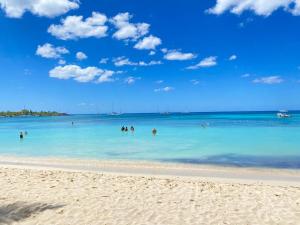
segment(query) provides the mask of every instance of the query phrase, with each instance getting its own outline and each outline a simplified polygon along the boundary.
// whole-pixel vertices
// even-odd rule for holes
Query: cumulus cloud
[[[58,66],[53,69],[49,72],[49,76],[53,78],[62,79],[66,80],[69,79],[73,79],[76,81],[84,83],[89,82],[101,83],[106,82],[110,82],[114,81],[113,76],[116,72],[109,70],[105,70],[95,67],[91,67],[81,68],[80,66],[76,65],[67,65],[63,66]]]
[[[118,67],[125,66],[146,66],[159,65],[163,63],[160,61],[155,61],[153,60],[149,62],[140,61],[138,62],[133,62],[131,61],[127,58],[123,56],[122,57],[118,57],[114,59],[113,58],[114,65]]]
[[[107,17],[103,14],[97,12],[93,12],[91,17],[87,17],[84,21],[83,16],[69,16],[64,19],[61,20],[61,24],[57,25],[52,24],[48,29],[48,32],[54,36],[59,39],[66,40],[84,38],[94,37],[97,38],[105,37],[107,35],[106,33],[108,29],[109,28],[105,25],[107,21]]]
[[[258,78],[253,80],[253,83],[271,84],[278,84],[283,82],[284,80],[279,76],[267,76],[269,77],[264,77]]]
[[[233,61],[237,59],[237,56],[234,54],[235,55],[231,55],[228,59],[229,61]]]
[[[45,58],[54,58],[52,59],[60,58],[63,54],[67,54],[70,52],[64,47],[55,47],[51,44],[47,43],[43,45],[38,45],[36,52],[36,55],[38,55]]]
[[[66,64],[66,61],[62,59],[61,58],[58,62],[58,64],[62,65]]]
[[[125,83],[130,84],[134,84],[136,81],[141,79],[141,77],[136,77],[131,76],[127,77],[124,81]]]
[[[268,16],[278,9],[281,8],[288,12],[292,13],[294,15],[300,15],[300,1],[298,0],[217,0],[216,5],[208,10],[209,13],[215,14],[219,15],[227,11],[229,11],[234,14],[241,14],[245,11],[252,11],[256,14],[262,16]]]
[[[1,9],[5,12],[6,16],[13,18],[21,18],[25,12],[30,12],[35,15],[48,17],[52,18],[66,13],[71,10],[79,8],[79,1],[77,0],[0,0],[0,5]]]
[[[76,58],[79,60],[83,60],[88,58],[86,54],[82,52],[77,52],[76,54]]]
[[[119,67],[128,65],[131,66],[135,66],[138,64],[133,62],[132,62],[127,58],[123,56],[122,57],[118,57],[114,59],[113,60],[115,66]]]
[[[163,49],[164,53],[167,53],[164,56],[165,59],[170,60],[176,60],[181,61],[188,60],[192,59],[196,57],[196,55],[192,53],[182,53],[181,51],[177,50],[167,50]]]
[[[205,58],[197,64],[193,66],[187,67],[187,69],[196,69],[206,67],[212,67],[217,65],[217,57],[215,56],[212,56]]]
[[[169,86],[165,87],[156,89],[154,89],[154,92],[169,92],[174,90],[174,88]]]
[[[100,59],[99,63],[102,64],[107,64],[109,60],[109,58],[103,58],[101,59]]]
[[[145,35],[149,32],[150,25],[146,23],[131,23],[129,22],[132,17],[128,12],[124,13],[119,13],[109,21],[117,28],[117,30],[113,35],[113,37],[119,40],[136,40],[141,37]]]
[[[109,70],[104,70],[100,76],[99,77],[97,81],[96,79],[96,83],[103,83],[108,82],[112,82],[116,79],[113,79],[113,76],[116,72]]]
[[[161,39],[152,35],[149,36],[144,38],[137,43],[135,43],[137,44],[133,47],[140,50],[153,50],[159,45],[162,43]]]

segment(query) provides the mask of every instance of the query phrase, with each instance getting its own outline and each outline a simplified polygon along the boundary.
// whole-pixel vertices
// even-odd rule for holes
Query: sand
[[[144,166],[138,163],[106,163],[105,168],[111,172],[102,172],[95,169],[94,164],[91,171],[76,167],[82,161],[73,161],[73,170],[70,166],[72,161],[56,160],[56,167],[50,167],[50,160],[46,166],[41,166],[46,160],[36,160],[40,165],[29,164],[25,166],[25,160],[4,163],[3,157],[0,168],[0,224],[82,225],[121,225],[126,224],[130,225],[159,224],[171,225],[198,224],[209,225],[230,224],[234,225],[291,224],[295,225],[300,224],[300,198],[299,171],[256,169],[242,169],[236,168],[181,166],[161,164],[148,164]],[[170,171],[174,173],[184,170],[209,171],[211,177],[201,177],[192,172],[192,176],[171,174],[164,174]],[[152,174],[141,174],[141,168],[148,169],[158,168],[162,173]],[[213,176],[213,171],[223,171],[226,177]],[[269,174],[273,174],[272,179],[262,179]],[[246,179],[238,178],[238,174],[245,174]],[[254,172],[262,180],[256,180],[253,176]],[[118,172],[116,168],[123,170],[126,166],[127,170]],[[131,173],[129,168],[140,173]],[[276,175],[281,182],[276,183]],[[89,161],[90,165],[96,163]],[[62,167],[57,166],[58,161]]]

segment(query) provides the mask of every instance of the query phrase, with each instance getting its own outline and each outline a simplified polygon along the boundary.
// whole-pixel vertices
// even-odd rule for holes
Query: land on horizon
[[[65,116],[69,114],[63,113],[62,113],[54,111],[35,111],[24,109],[20,111],[1,111],[0,113],[0,117],[12,117],[29,116],[38,116],[42,117],[49,116]]]

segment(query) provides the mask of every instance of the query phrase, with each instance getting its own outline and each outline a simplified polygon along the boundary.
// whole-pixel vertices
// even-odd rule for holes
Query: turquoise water
[[[167,115],[155,114],[126,114],[118,116],[106,115],[76,115],[61,117],[34,117],[0,118],[0,155],[7,155],[69,157],[80,158],[105,159],[146,160],[170,161],[196,163],[231,164],[245,166],[300,167],[300,112],[293,112],[291,118],[281,119],[276,117],[276,111],[268,113],[194,113],[184,114],[176,113]],[[130,132],[126,133],[119,131],[122,125],[135,127],[134,135]],[[19,140],[19,131],[27,131],[28,135],[23,140]],[[154,137],[150,132],[155,127],[159,133]]]

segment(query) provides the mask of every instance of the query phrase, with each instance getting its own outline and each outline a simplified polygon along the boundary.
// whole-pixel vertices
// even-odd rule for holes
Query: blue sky
[[[295,0],[267,1],[253,0],[248,1],[220,0],[201,1],[197,0],[132,1],[126,0],[30,0],[26,1],[16,0],[8,1],[0,0],[0,64],[1,68],[0,81],[0,110],[18,110],[24,107],[36,110],[54,110],[72,113],[101,113],[113,111],[132,112],[184,111],[212,111],[300,109],[300,4]]]

